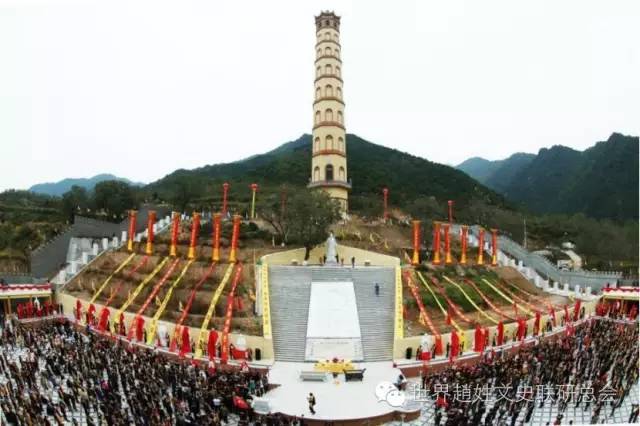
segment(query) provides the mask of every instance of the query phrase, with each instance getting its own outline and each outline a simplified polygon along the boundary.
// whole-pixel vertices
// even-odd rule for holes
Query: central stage
[[[363,359],[363,352],[359,319],[353,282],[347,281],[343,282],[311,282],[310,301],[306,337],[305,360],[313,361],[337,358],[359,361]]]

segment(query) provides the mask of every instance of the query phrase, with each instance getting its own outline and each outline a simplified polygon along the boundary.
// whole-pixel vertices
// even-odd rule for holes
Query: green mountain
[[[601,142],[582,152],[563,146],[541,149],[537,155],[525,154],[516,154],[505,160],[494,162],[475,158],[468,160],[457,167],[506,197],[510,201],[520,204],[535,213],[564,213],[569,214],[582,213],[588,216],[601,219],[605,218],[621,221],[638,219],[638,172],[639,138],[613,133],[607,141]]]
[[[124,178],[115,176],[111,174],[100,174],[89,178],[67,178],[57,182],[46,183],[42,183],[34,185],[29,188],[29,191],[34,193],[55,196],[61,196],[66,192],[70,190],[72,186],[81,186],[89,191],[93,189],[97,183],[112,180],[122,181],[134,186],[142,186],[142,183],[136,183]]]
[[[506,159],[490,161],[480,157],[473,157],[456,166],[457,169],[462,171],[490,188],[497,190],[503,186],[505,180],[510,181],[521,169],[529,164],[536,156],[535,154],[523,153],[516,153]]]
[[[422,196],[433,196],[439,201],[454,199],[459,206],[467,205],[472,200],[494,205],[503,205],[503,198],[465,174],[451,167],[431,162],[425,159],[369,142],[353,134],[347,134],[348,174],[353,186],[350,197],[352,209],[357,210],[360,204],[373,197],[380,197],[382,187],[388,187],[394,204],[401,205]],[[261,192],[278,191],[283,184],[293,189],[305,187],[309,180],[311,156],[311,135],[305,134],[296,140],[285,144],[272,151],[232,163],[211,165],[192,170],[178,170],[147,186],[145,190],[163,199],[170,199],[180,192],[188,193],[192,198],[219,199],[221,184],[226,181],[231,183],[231,195],[235,198],[247,198],[249,193],[247,186],[253,182],[259,183]]]

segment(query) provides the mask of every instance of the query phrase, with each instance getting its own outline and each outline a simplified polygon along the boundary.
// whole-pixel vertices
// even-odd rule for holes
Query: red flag
[[[443,353],[442,340],[440,335],[437,335],[435,338],[435,355],[439,356],[440,355]]]
[[[136,325],[136,337],[137,341],[141,341],[143,340],[144,320],[142,316],[138,316],[137,318]]]
[[[503,345],[504,341],[504,325],[502,321],[501,320],[498,324],[497,329],[497,346],[499,346]]]
[[[482,330],[481,330],[479,325],[476,325],[474,337],[474,351],[479,352],[483,351],[482,350],[482,343],[483,335]]]
[[[87,324],[93,324],[94,314],[96,309],[94,304],[90,304],[87,314]]]
[[[107,324],[109,316],[109,312],[108,308],[103,308],[101,312],[100,318],[98,326],[98,330],[102,332],[106,329]]]
[[[211,329],[209,333],[207,351],[208,351],[208,355],[210,360],[214,360],[216,353],[216,346],[218,335],[218,334],[215,329]]]
[[[486,328],[484,328],[483,333],[482,347],[482,351],[484,351],[488,345],[489,339],[489,330]]]
[[[121,335],[125,335],[125,318],[123,313],[120,314],[119,323],[119,332]]]
[[[457,331],[452,331],[451,334],[450,360],[457,356],[459,351],[459,338],[456,332]]]
[[[541,315],[539,311],[536,311],[535,313],[535,317],[533,329],[533,335],[536,336],[539,334],[540,328],[540,323]]]
[[[182,332],[182,337],[181,348],[179,354],[180,357],[184,357],[186,353],[192,352],[191,351],[189,329],[187,326],[184,326]]]
[[[76,304],[76,308],[75,313],[76,321],[80,321],[81,316],[82,304],[80,300],[78,299],[77,298]]]
[[[578,320],[580,312],[581,306],[581,300],[579,299],[578,298],[574,306],[574,316],[573,320],[576,321]]]
[[[524,319],[518,319],[517,339],[520,340],[524,339],[524,338],[526,334],[526,324]]]

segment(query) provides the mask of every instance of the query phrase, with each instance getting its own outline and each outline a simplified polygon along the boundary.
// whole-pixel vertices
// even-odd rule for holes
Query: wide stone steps
[[[332,281],[353,282],[355,293],[365,361],[382,361],[391,360],[393,356],[393,340],[395,273],[394,268],[370,267],[358,267],[354,268],[337,266],[310,267],[294,266],[270,266],[269,271],[270,295],[275,360],[301,362],[305,361],[305,345],[310,298],[311,282]],[[375,295],[375,283],[379,283],[380,291],[379,296]]]

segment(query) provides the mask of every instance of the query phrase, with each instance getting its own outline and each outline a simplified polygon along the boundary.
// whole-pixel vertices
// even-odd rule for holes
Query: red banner
[[[109,318],[110,313],[109,309],[105,308],[103,308],[101,312],[98,326],[98,330],[101,332],[105,331],[107,327],[107,325]]]
[[[191,291],[188,301],[186,305],[183,309],[174,329],[174,338],[170,342],[170,351],[173,352],[176,350],[176,342],[180,328],[187,316],[190,311],[192,305],[197,293],[200,289],[204,283],[211,275],[215,269],[216,264],[211,264],[207,271],[196,284]]]
[[[0,286],[0,291],[6,291],[27,290],[39,291],[46,290],[51,290],[51,284],[13,284],[15,285]]]
[[[504,325],[502,321],[501,320],[498,324],[497,329],[497,345],[500,346],[504,343]]]
[[[581,300],[579,299],[578,298],[574,306],[574,314],[573,321],[577,321],[579,317],[580,313],[581,305]]]
[[[450,224],[447,223],[442,226],[444,226],[445,248],[445,264],[451,264],[452,262],[451,254],[450,237]]]
[[[191,348],[189,332],[189,327],[183,325],[182,330],[182,335],[179,355],[182,359],[187,353],[191,352]]]
[[[209,359],[212,361],[214,360],[216,353],[216,345],[218,337],[218,334],[215,329],[211,329],[209,333],[208,340],[207,351]]]
[[[215,213],[213,220],[213,242],[212,257],[212,261],[217,262],[220,260],[220,242],[221,220],[221,216],[219,213]]]
[[[533,328],[533,335],[536,336],[539,334],[540,328],[540,323],[541,315],[539,311],[536,311],[535,314],[535,318]]]
[[[198,237],[200,225],[200,214],[195,212],[193,214],[190,243],[190,247],[194,248],[197,244]]]
[[[405,271],[405,279],[410,290],[419,308],[420,316],[431,332],[436,338],[436,355],[441,355],[442,351],[441,337],[440,334],[433,324],[433,323],[428,314],[420,297],[416,287],[410,275],[409,271]]]
[[[109,297],[104,306],[105,308],[110,305],[110,304],[119,292],[124,282],[129,280],[134,273],[140,268],[146,264],[150,256],[144,256],[140,262],[130,271],[129,271],[124,279],[120,281]]]
[[[458,335],[456,331],[452,331],[451,334],[450,356],[450,361],[458,355],[459,351],[459,346],[460,344]]]
[[[177,244],[180,226],[180,214],[177,212],[173,212],[172,228],[171,233],[171,240],[170,255],[175,256],[177,255]]]
[[[466,264],[467,262],[467,258],[466,254],[467,250],[468,231],[468,227],[467,225],[463,225],[461,231],[461,254],[460,263],[462,264]]]
[[[229,258],[229,263],[235,263],[237,260],[237,252],[239,236],[240,228],[240,222],[241,218],[239,215],[235,215],[233,221],[232,239],[231,244],[231,248]]]
[[[523,340],[526,336],[526,323],[525,319],[520,318],[517,322],[518,326],[517,331],[517,339],[519,340]]]
[[[433,247],[433,256],[432,263],[438,265],[436,264],[440,264],[440,223],[438,222],[434,222],[434,226]]]
[[[228,360],[229,356],[229,336],[231,321],[233,313],[233,298],[238,284],[242,276],[242,264],[238,263],[230,292],[227,298],[227,306],[221,342],[221,363],[225,364]]]
[[[419,256],[420,246],[420,220],[412,220],[413,228],[413,249],[412,264],[417,266],[420,262]]]
[[[154,231],[153,226],[155,223],[156,216],[156,212],[152,210],[148,212],[148,224],[147,222],[148,235],[147,240],[149,243],[153,243],[154,239]]]
[[[481,265],[484,264],[484,229],[481,228],[479,231],[479,235],[478,240],[479,240],[478,251],[477,264]]]
[[[466,322],[472,325],[476,325],[478,323],[472,320],[463,313],[461,308],[450,299],[447,295],[444,289],[439,282],[435,277],[431,276],[430,278],[432,282],[438,291],[441,296],[445,299],[447,303],[451,308],[457,316]]]
[[[172,263],[168,269],[159,281],[154,287],[152,291],[149,295],[145,301],[136,313],[136,318],[141,317],[144,313],[148,307],[151,302],[157,295],[160,289],[164,284],[175,269],[181,259],[175,259]],[[133,332],[133,322],[129,331],[128,337],[130,340]]]

